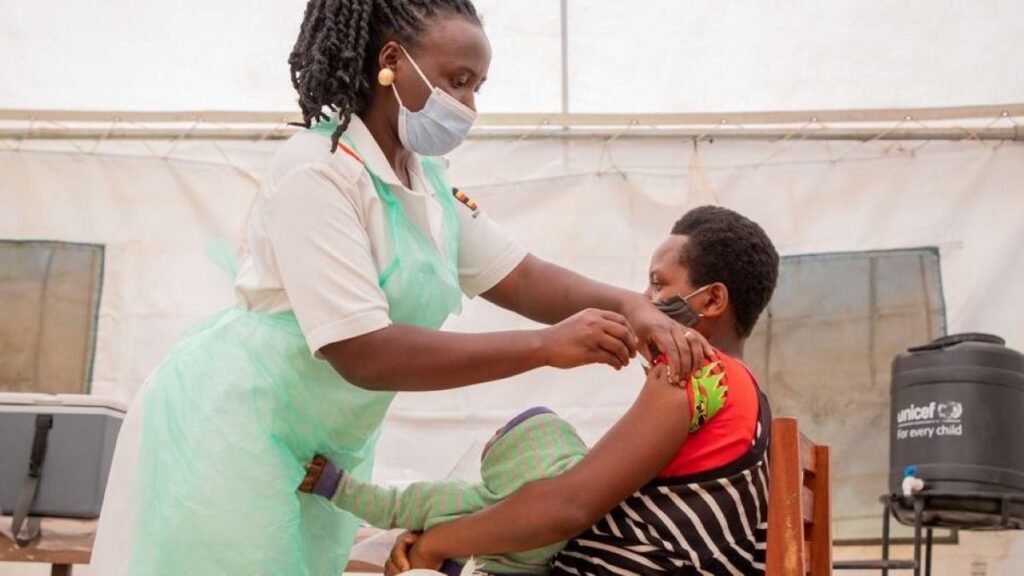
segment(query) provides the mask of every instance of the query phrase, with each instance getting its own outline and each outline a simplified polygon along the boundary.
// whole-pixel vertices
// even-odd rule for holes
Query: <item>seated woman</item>
[[[742,359],[744,343],[772,295],[778,275],[778,253],[759,225],[728,209],[706,206],[690,211],[674,225],[671,236],[656,250],[651,261],[648,295],[675,318],[702,334],[718,350],[717,358],[703,369],[722,376],[718,386],[727,394],[723,407],[696,432],[689,433],[693,415],[703,408],[689,405],[691,396],[669,382],[665,365],[655,365],[635,403],[578,465],[563,474],[532,483],[486,509],[399,540],[386,567],[389,575],[411,568],[438,568],[446,559],[530,550],[570,538],[568,546],[552,560],[551,573],[580,575],[663,574],[763,574],[767,520],[767,444],[771,419],[768,404]]]

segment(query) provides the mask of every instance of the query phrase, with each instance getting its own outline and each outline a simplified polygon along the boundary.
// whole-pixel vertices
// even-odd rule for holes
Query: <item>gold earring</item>
[[[386,67],[381,69],[378,75],[378,81],[381,86],[388,87],[392,85],[394,81],[395,75],[393,70]]]

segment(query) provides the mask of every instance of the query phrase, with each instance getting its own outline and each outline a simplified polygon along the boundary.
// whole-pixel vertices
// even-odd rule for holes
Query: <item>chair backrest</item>
[[[799,432],[797,420],[792,418],[777,418],[772,421],[769,461],[770,466],[769,513],[767,544],[767,576],[822,576],[831,574],[832,557],[831,508],[829,447],[814,444]]]

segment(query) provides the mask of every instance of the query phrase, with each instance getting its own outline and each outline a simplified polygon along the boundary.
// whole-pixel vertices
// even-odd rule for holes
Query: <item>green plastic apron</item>
[[[175,346],[145,389],[141,444],[135,469],[114,471],[134,474],[131,575],[338,575],[344,569],[358,524],[357,518],[333,508],[328,501],[295,492],[304,475],[304,464],[320,452],[357,477],[369,479],[381,422],[395,394],[366,391],[344,381],[326,362],[313,360],[294,313],[264,314],[233,307],[197,327]],[[369,173],[385,208],[394,256],[379,277],[394,322],[436,329],[461,306],[457,261],[459,228],[452,193],[436,160],[424,158],[423,167],[443,208],[443,251],[409,219],[400,201],[376,175]],[[314,130],[334,131],[328,124]]]

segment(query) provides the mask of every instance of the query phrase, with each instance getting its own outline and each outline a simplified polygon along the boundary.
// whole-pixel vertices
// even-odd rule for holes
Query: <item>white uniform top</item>
[[[331,155],[329,138],[307,130],[290,138],[276,155],[266,175],[248,226],[249,254],[240,267],[235,294],[248,309],[267,312],[294,310],[310,350],[315,353],[325,346],[390,326],[388,301],[377,280],[393,256],[385,209],[363,164],[340,149]],[[521,262],[527,253],[484,214],[455,201],[461,230],[458,261],[461,288],[471,298],[492,288]],[[413,189],[404,188],[365,125],[354,116],[346,133],[369,168],[390,187],[412,221],[441,247],[442,207],[416,156],[407,165]]]

